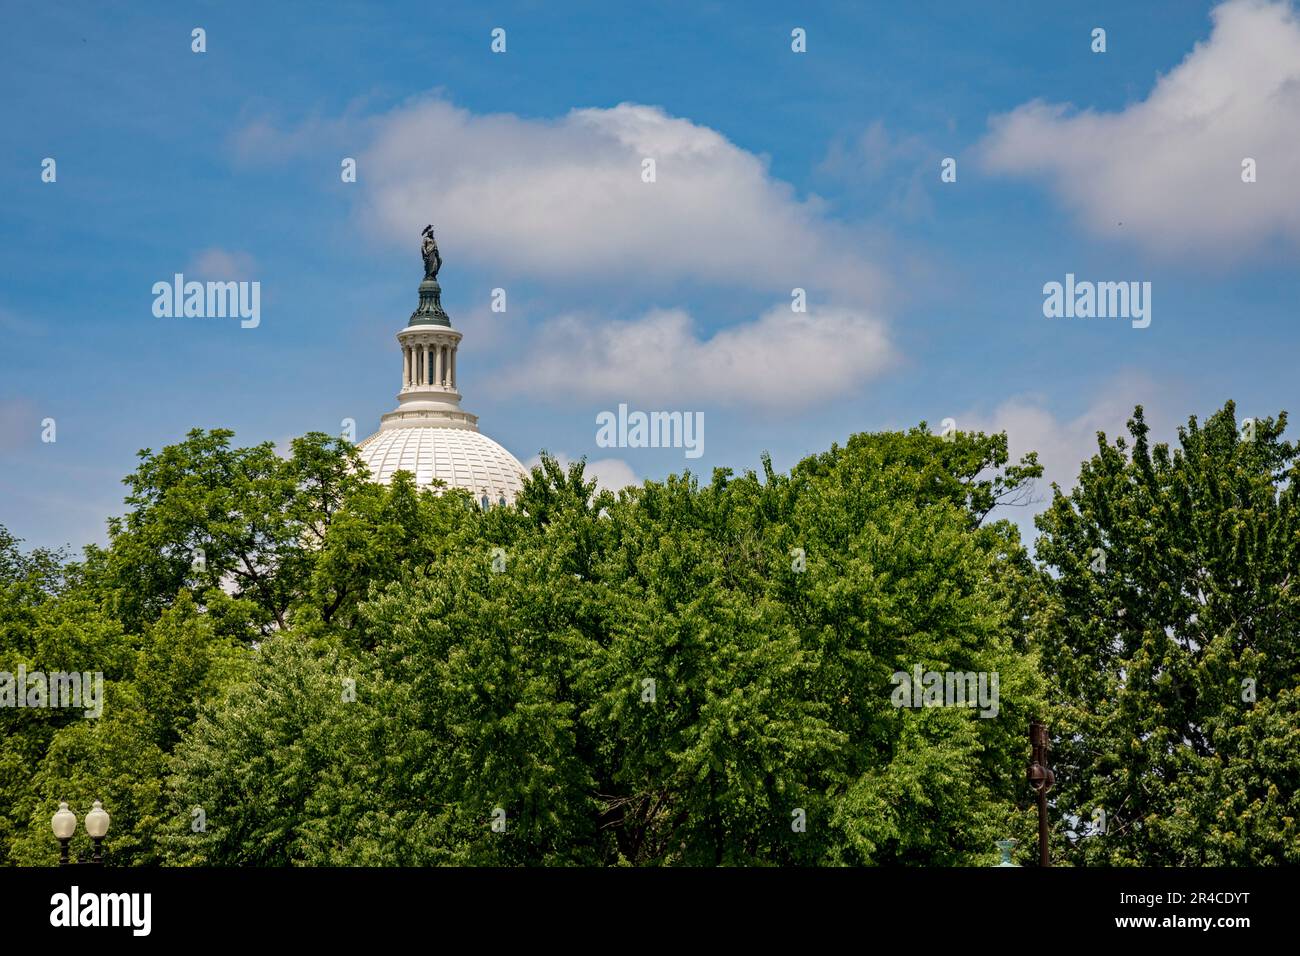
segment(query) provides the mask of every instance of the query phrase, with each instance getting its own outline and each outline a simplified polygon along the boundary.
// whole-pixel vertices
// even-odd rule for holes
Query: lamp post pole
[[[1046,867],[1051,866],[1049,847],[1049,836],[1047,814],[1047,793],[1054,784],[1054,774],[1047,764],[1047,753],[1050,748],[1046,724],[1035,721],[1030,724],[1030,735],[1032,756],[1028,774],[1029,781],[1036,793],[1038,809],[1040,865]]]

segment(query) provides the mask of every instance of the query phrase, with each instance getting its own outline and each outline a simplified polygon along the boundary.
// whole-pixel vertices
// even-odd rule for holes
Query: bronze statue
[[[422,253],[425,271],[425,279],[436,280],[441,267],[442,261],[431,224],[425,227],[422,234]]]

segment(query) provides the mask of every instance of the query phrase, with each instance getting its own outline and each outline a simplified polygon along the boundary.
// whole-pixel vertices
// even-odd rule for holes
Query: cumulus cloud
[[[854,390],[893,361],[894,354],[882,322],[855,309],[810,306],[808,313],[794,313],[788,305],[777,305],[754,321],[722,329],[706,339],[697,334],[691,315],[680,309],[654,310],[632,321],[598,322],[575,316],[564,316],[544,324],[525,360],[500,377],[505,387],[532,394],[548,394],[601,400],[669,404],[673,407],[702,402],[763,407],[805,407]]]
[[[1147,98],[1118,112],[1074,111],[1070,106],[1033,101],[994,119],[979,152],[990,171],[1040,177],[1050,183],[1061,200],[1095,233],[1130,236],[1158,254],[1239,255],[1280,239],[1300,248],[1300,74],[1300,23],[1288,1],[1233,0],[1214,8],[1212,34],[1169,73],[1159,78]],[[1242,182],[1242,162],[1247,157],[1256,160],[1258,181]]]
[[[797,286],[823,298],[867,299],[881,290],[881,273],[862,253],[862,237],[831,220],[817,197],[800,199],[790,185],[771,176],[766,160],[732,143],[716,131],[649,106],[625,103],[609,109],[576,109],[557,119],[529,119],[507,114],[476,115],[435,97],[400,107],[375,122],[372,141],[359,160],[368,222],[396,242],[409,243],[426,221],[433,221],[448,255],[500,268],[504,273],[561,280],[706,282],[787,294]],[[644,159],[655,160],[655,183],[642,181]]]
[[[609,109],[577,109],[553,119],[471,113],[436,95],[415,99],[386,113],[334,122],[314,118],[283,132],[267,121],[254,122],[235,142],[242,153],[268,157],[293,155],[315,138],[336,141],[351,123],[358,161],[359,212],[364,225],[397,247],[410,248],[424,223],[433,222],[449,265],[464,262],[482,269],[491,283],[543,279],[529,314],[560,316],[539,323],[522,360],[501,379],[518,393],[636,401],[671,402],[716,400],[730,404],[806,406],[851,391],[895,360],[887,329],[877,310],[884,294],[877,234],[836,222],[816,196],[800,197],[790,185],[772,176],[766,159],[745,150],[718,132],[654,107],[626,103]],[[797,315],[786,305],[704,336],[684,309],[653,310],[632,321],[598,321],[546,308],[551,289],[582,286],[590,304],[614,287],[621,302],[652,290],[660,302],[673,282],[685,289],[717,287],[789,301],[793,289],[804,289],[812,311]],[[515,325],[485,320],[491,340],[518,340]],[[655,182],[642,181],[645,159],[655,160]]]
[[[626,487],[641,484],[630,465],[625,460],[614,458],[587,460],[584,469],[584,474],[587,478],[596,480],[598,489],[616,492]],[[565,453],[556,453],[552,455],[562,467],[567,468],[573,459]],[[541,456],[537,455],[528,460],[524,466],[530,470],[541,463]]]
[[[1176,441],[1176,427],[1183,422],[1172,410],[1181,398],[1172,398],[1169,386],[1159,387],[1146,373],[1128,369],[1108,380],[1089,404],[1076,414],[1062,416],[1050,409],[1044,394],[1027,394],[1010,397],[990,411],[971,410],[955,416],[958,430],[1007,433],[1009,453],[1013,462],[1029,451],[1036,451],[1045,474],[1034,489],[1033,498],[1023,507],[1000,508],[994,517],[1011,519],[1021,527],[1023,540],[1034,538],[1033,516],[1045,509],[1051,500],[1051,483],[1056,482],[1067,495],[1077,482],[1081,464],[1098,452],[1097,432],[1104,432],[1110,444],[1119,436],[1131,440],[1126,427],[1136,405],[1142,405],[1153,443]]]

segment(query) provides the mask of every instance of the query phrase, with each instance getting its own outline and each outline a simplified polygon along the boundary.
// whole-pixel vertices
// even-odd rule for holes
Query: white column
[[[450,385],[454,391],[456,387],[456,350],[455,346],[449,347],[450,355]]]
[[[422,344],[421,347],[422,352],[421,385],[427,385],[430,379],[429,362],[430,353],[428,344]]]
[[[411,378],[410,351],[408,346],[403,346],[402,350],[403,362],[403,380],[402,384],[404,388],[409,386]]]
[[[444,365],[443,362],[443,351],[441,346],[435,346],[436,351],[435,356],[435,379],[434,384],[440,386],[443,384]]]

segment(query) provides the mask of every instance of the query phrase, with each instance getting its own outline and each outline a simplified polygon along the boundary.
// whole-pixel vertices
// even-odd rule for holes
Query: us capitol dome
[[[461,396],[457,387],[457,353],[462,334],[454,329],[440,302],[441,288],[436,278],[442,262],[431,225],[425,227],[422,246],[426,274],[419,287],[419,304],[405,328],[397,333],[402,359],[402,381],[397,408],[382,416],[380,430],[359,443],[358,449],[374,480],[387,485],[398,470],[412,472],[418,485],[425,488],[440,479],[449,488],[463,488],[484,508],[512,503],[521,490],[526,471],[511,453],[478,430],[478,417],[460,408]]]

